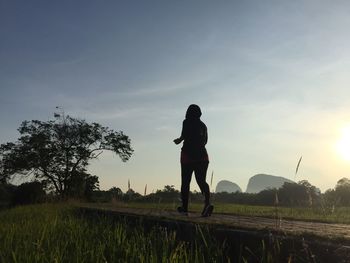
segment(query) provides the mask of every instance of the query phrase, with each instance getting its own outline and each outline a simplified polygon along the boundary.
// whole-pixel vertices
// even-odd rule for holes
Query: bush
[[[5,208],[9,206],[13,198],[14,194],[15,191],[17,187],[13,185],[4,183],[0,183],[0,209],[3,208]]]
[[[19,205],[28,204],[39,203],[45,201],[45,198],[46,194],[43,188],[43,184],[37,181],[33,181],[35,182],[30,182],[24,183],[18,186],[14,193],[12,204],[13,202],[13,205]]]

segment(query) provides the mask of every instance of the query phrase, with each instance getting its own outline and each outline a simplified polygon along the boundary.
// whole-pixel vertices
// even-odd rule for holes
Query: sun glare
[[[350,161],[350,124],[349,126],[345,127],[341,130],[341,136],[336,144],[336,149],[339,155],[344,159],[348,161]]]

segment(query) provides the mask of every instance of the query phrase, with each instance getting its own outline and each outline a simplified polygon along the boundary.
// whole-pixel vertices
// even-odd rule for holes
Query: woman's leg
[[[210,191],[209,186],[206,182],[206,176],[209,163],[210,162],[201,162],[197,163],[194,170],[197,183],[200,188],[201,191],[205,198],[205,205],[209,205],[210,201]]]
[[[189,195],[190,185],[192,174],[194,169],[192,164],[181,164],[181,190],[182,206],[185,212],[186,211],[187,213],[188,209],[188,203]]]

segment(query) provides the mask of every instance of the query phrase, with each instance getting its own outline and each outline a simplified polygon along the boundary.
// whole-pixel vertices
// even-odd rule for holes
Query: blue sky
[[[342,129],[350,124],[350,48],[350,4],[345,1],[252,1],[31,1],[0,0],[0,143],[11,141],[18,137],[16,130],[23,120],[37,119],[44,120],[52,118],[56,106],[62,106],[67,114],[97,122],[117,130],[122,130],[131,138],[135,153],[129,162],[123,163],[113,154],[105,153],[91,165],[90,171],[99,176],[102,190],[116,185],[126,191],[128,178],[135,190],[142,192],[146,183],[149,191],[161,189],[165,184],[180,186],[179,146],[173,145],[172,140],[180,134],[183,117],[189,104],[195,103],[201,106],[204,120],[209,130],[208,149],[211,161],[208,176],[214,171],[213,187],[219,180],[226,179],[237,183],[245,190],[249,177],[257,173],[266,173],[294,179],[294,170],[299,157],[304,157],[296,180],[307,179],[323,191],[334,186],[341,177],[350,177],[350,164],[334,148],[340,138]],[[192,189],[198,189],[193,179]]]

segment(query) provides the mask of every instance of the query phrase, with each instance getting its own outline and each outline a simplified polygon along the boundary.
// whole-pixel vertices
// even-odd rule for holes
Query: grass
[[[222,244],[212,236],[208,228],[195,225],[194,235],[188,240],[180,238],[181,234],[186,236],[187,232],[178,233],[155,224],[149,228],[145,228],[142,220],[132,223],[128,220],[111,216],[81,214],[73,205],[61,204],[44,204],[19,207],[1,211],[0,216],[0,262],[132,262],[259,262],[263,263],[272,262],[314,262],[304,257],[306,253],[292,248],[284,241],[272,236],[265,240],[251,240],[248,236],[234,241],[225,240]],[[200,204],[192,204],[192,208],[199,209]],[[153,208],[151,204],[143,204],[142,207]],[[128,204],[133,207],[140,204]],[[167,204],[164,209],[172,205]]]
[[[329,208],[328,210],[321,207],[310,208],[304,207],[278,207],[278,216],[283,219],[287,219],[309,221],[331,223],[335,223],[350,224],[350,207],[338,207],[332,212]],[[271,218],[275,218],[276,214],[276,207],[272,206],[261,206],[245,205],[221,203],[214,203],[216,213],[230,214],[244,216],[257,216]],[[131,202],[129,203],[122,203],[123,206],[133,208],[157,209],[164,210],[172,210],[176,209],[176,205],[173,203],[145,203]],[[201,212],[204,204],[196,203],[190,203],[190,211],[197,212]],[[98,206],[107,208],[114,205],[106,203],[107,204],[98,204]]]
[[[175,232],[170,232],[156,226],[147,232],[141,226],[137,227],[128,225],[125,221],[117,222],[105,217],[100,217],[94,220],[87,219],[77,215],[72,207],[63,205],[39,205],[33,206],[20,207],[0,212],[0,262],[131,262],[215,262],[224,257],[221,248],[205,240],[204,235],[197,235],[201,238],[191,243],[177,240]]]

